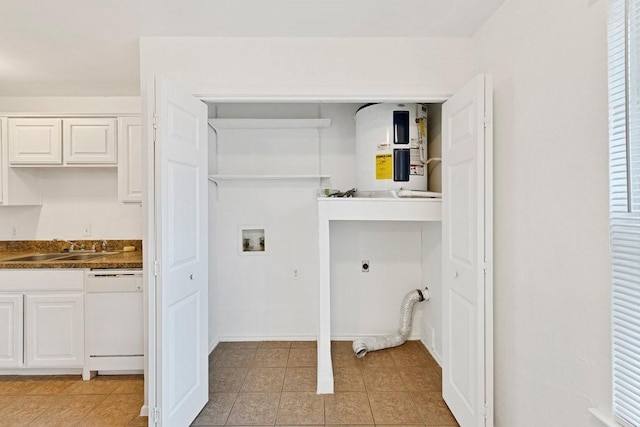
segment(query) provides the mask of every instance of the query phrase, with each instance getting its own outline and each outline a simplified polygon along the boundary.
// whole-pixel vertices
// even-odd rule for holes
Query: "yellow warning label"
[[[393,169],[393,162],[391,154],[381,154],[376,156],[376,180],[387,180],[392,179]]]

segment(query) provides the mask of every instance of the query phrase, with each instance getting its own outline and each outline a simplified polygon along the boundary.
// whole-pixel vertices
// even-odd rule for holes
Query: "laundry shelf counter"
[[[331,321],[330,292],[331,288],[330,277],[330,221],[393,221],[436,222],[441,221],[442,217],[441,207],[442,203],[441,198],[424,199],[412,198],[330,198],[318,198],[319,242],[319,312],[318,349],[317,394],[331,394],[334,390],[333,374],[331,356]]]
[[[318,199],[319,214],[325,221],[340,220],[363,221],[441,221],[442,215],[441,204],[442,198],[341,198],[326,197]]]

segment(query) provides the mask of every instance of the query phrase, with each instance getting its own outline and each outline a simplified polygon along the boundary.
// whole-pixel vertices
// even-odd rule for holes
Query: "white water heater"
[[[427,149],[426,126],[426,107],[420,104],[407,104],[386,103],[382,104],[369,104],[362,107],[356,112],[356,186],[360,197],[383,197],[393,195],[393,191],[404,190],[427,191]]]

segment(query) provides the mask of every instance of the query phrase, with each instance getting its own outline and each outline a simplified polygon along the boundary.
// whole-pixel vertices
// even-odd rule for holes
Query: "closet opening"
[[[325,195],[358,188],[357,112],[367,108],[365,103],[209,103],[209,291],[210,342],[243,341],[316,341],[318,337],[320,256],[319,247],[319,207]],[[330,226],[331,340],[352,340],[358,337],[389,334],[397,328],[399,306],[405,294],[412,289],[428,287],[432,298],[416,307],[410,339],[421,340],[439,364],[441,360],[441,228],[439,217],[410,220],[401,218],[370,221],[367,212],[378,209],[372,204],[366,207],[362,220],[332,221]],[[391,178],[405,179],[420,172],[425,176],[426,192],[441,193],[441,103],[389,103],[392,111],[389,115],[394,147],[383,147],[382,154],[370,153],[371,174],[386,173],[387,165],[379,166],[387,153],[393,158],[395,151],[407,147],[406,166],[389,169]],[[417,106],[424,114],[425,147],[421,166],[413,165],[410,150],[417,125],[414,113],[404,112]],[[397,191],[385,193],[365,193],[368,199],[396,199]],[[369,260],[370,268],[366,274],[362,272],[362,260]]]

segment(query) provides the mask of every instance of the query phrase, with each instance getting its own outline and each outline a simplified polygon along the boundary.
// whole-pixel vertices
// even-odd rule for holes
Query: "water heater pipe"
[[[427,287],[423,290],[416,289],[409,292],[404,298],[401,305],[401,312],[399,328],[396,334],[378,337],[369,337],[355,340],[352,347],[357,358],[362,358],[370,351],[374,351],[398,346],[405,343],[411,331],[413,310],[416,303],[431,299]]]

